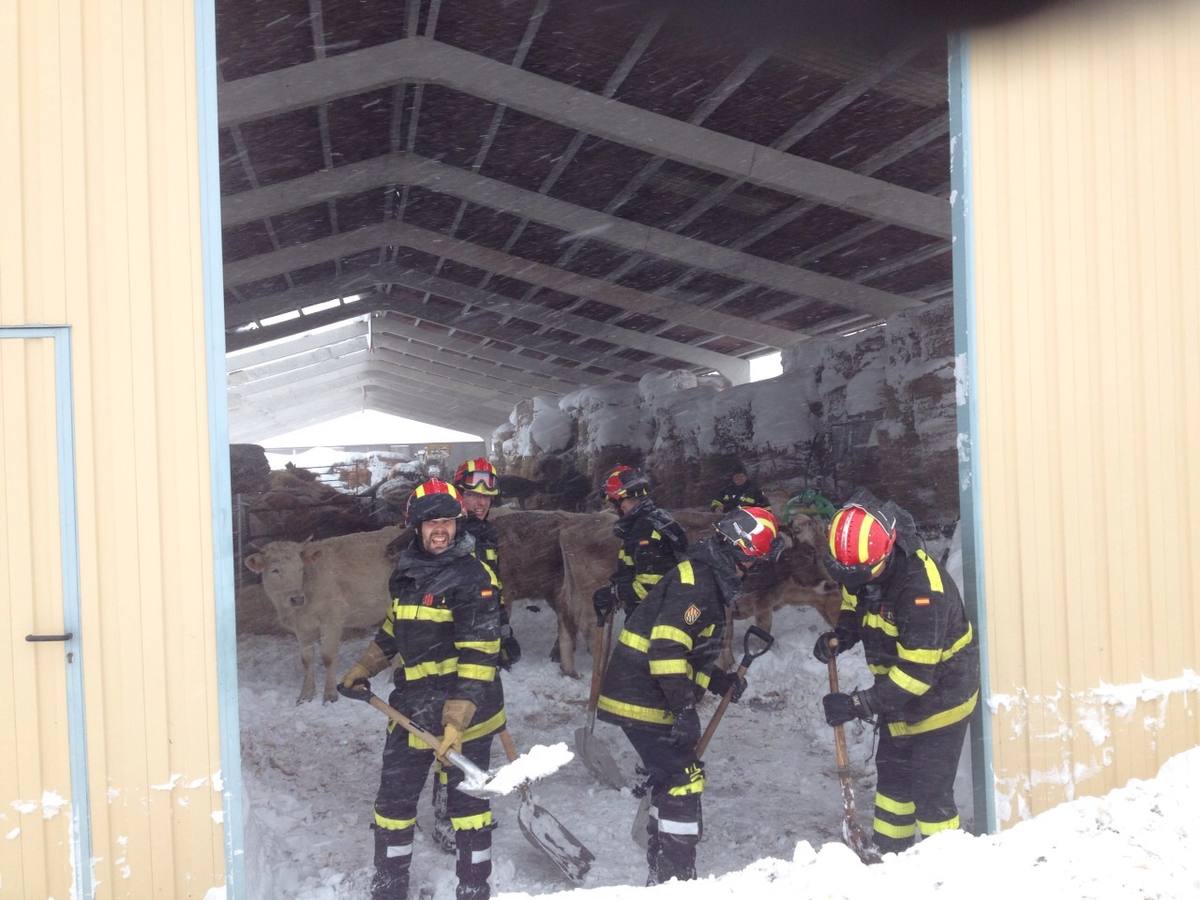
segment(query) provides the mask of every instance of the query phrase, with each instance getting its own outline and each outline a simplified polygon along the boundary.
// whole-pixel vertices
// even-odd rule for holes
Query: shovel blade
[[[641,799],[631,827],[631,836],[635,843],[644,848],[648,848],[649,836],[648,827],[650,815],[651,799],[648,789]]]
[[[587,727],[581,727],[576,730],[574,740],[576,752],[588,770],[601,784],[618,790],[626,786],[627,782],[606,744]]]
[[[541,851],[573,882],[580,882],[589,870],[595,856],[582,843],[551,814],[533,802],[527,791],[523,793],[518,812],[518,825],[529,843]]]

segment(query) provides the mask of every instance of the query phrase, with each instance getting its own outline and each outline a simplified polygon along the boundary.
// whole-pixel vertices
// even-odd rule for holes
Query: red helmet
[[[882,507],[870,509],[866,505],[852,501],[837,511],[832,520],[829,532],[829,556],[826,560],[826,566],[833,578],[853,590],[878,576],[883,570],[894,548],[897,536],[896,519],[887,514]]]
[[[497,470],[489,460],[483,457],[479,457],[462,463],[457,469],[453,478],[453,483],[460,491],[469,491],[493,497],[499,496],[498,477]]]
[[[779,534],[779,527],[777,519],[771,511],[760,507],[738,507],[716,523],[715,528],[720,537],[737,548],[745,556],[752,560],[777,558],[783,549],[783,541]]]
[[[606,477],[604,490],[608,500],[614,503],[618,503],[625,499],[647,496],[650,491],[650,482],[648,478],[641,470],[623,465],[618,465],[612,469]]]
[[[437,479],[430,479],[417,486],[408,499],[405,523],[408,527],[417,528],[421,523],[435,519],[456,518],[464,515],[458,492],[453,485]]]

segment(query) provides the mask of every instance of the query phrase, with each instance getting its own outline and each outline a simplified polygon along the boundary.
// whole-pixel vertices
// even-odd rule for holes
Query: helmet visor
[[[465,474],[463,481],[463,485],[469,489],[473,488],[477,486],[490,490],[495,488],[497,479],[493,472],[486,470],[476,470]]]

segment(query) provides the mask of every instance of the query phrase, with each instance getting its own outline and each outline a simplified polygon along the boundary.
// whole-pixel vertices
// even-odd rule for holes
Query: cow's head
[[[836,593],[839,589],[824,567],[820,548],[827,539],[826,526],[818,519],[802,514],[794,514],[785,527],[791,541],[791,547],[785,559],[791,579],[799,585],[824,593]]]
[[[245,563],[248,568],[261,575],[264,590],[280,615],[284,617],[289,612],[303,607],[307,601],[304,582],[304,563],[313,561],[321,555],[321,548],[288,541],[266,543],[262,550],[247,557]]]

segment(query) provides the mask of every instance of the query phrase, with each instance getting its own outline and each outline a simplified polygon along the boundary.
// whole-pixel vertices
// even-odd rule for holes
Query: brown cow
[[[315,693],[312,645],[319,640],[325,673],[323,698],[325,702],[337,701],[335,664],[344,628],[374,628],[385,618],[389,604],[388,580],[393,567],[384,550],[403,531],[396,527],[302,543],[287,541],[271,542],[244,560],[247,567],[263,576],[262,586],[282,625],[297,635],[304,675],[298,703],[311,700]]]

